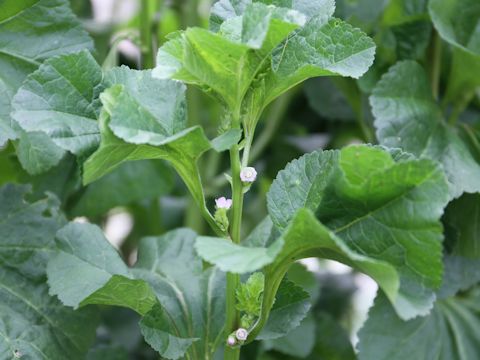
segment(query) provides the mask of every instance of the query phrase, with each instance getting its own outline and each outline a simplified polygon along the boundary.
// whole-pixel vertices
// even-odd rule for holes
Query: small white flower
[[[243,182],[252,183],[256,180],[257,175],[257,171],[252,167],[246,167],[242,169],[240,173],[240,177]]]
[[[228,336],[227,340],[227,344],[228,346],[232,346],[236,345],[236,340],[234,336],[230,335],[231,336]]]
[[[244,341],[247,340],[248,335],[248,331],[247,330],[243,328],[240,328],[236,330],[235,334],[236,338],[240,341]]]
[[[220,197],[222,198],[215,199],[216,207],[219,209],[225,209],[227,210],[231,208],[232,204],[232,200],[224,197]]]

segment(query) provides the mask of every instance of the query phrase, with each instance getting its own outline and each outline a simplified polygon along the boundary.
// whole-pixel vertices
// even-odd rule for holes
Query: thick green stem
[[[149,0],[141,0],[140,21],[141,52],[141,60],[143,69],[149,69],[154,67],[154,56],[153,43],[152,32],[151,15],[149,9]]]
[[[232,198],[233,202],[232,207],[231,230],[231,238],[234,243],[240,243],[241,239],[241,229],[243,206],[243,185],[240,178],[241,165],[238,145],[234,145],[230,151],[230,156],[232,171]],[[240,315],[236,308],[236,289],[240,281],[238,274],[227,273],[226,305],[226,315],[225,330],[227,335],[229,334],[238,328],[240,319]],[[235,360],[239,359],[240,352],[239,348],[232,348],[226,345],[224,359],[229,360]]]

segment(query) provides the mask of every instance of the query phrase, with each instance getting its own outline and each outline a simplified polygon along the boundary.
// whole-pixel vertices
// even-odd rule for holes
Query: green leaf
[[[230,149],[234,145],[239,143],[241,139],[242,135],[242,130],[238,129],[231,129],[226,132],[211,141],[212,147],[218,152],[222,152]]]
[[[139,248],[138,261],[133,271],[136,277],[147,281],[155,293],[168,319],[168,333],[176,338],[187,339],[179,342],[181,346],[193,339],[202,339],[194,342],[187,350],[185,357],[200,360],[210,358],[223,340],[223,329],[225,312],[225,274],[214,268],[203,270],[202,260],[196,256],[193,248],[196,235],[192,230],[180,229],[168,233],[161,237],[151,237],[142,240]],[[158,314],[154,307],[148,324],[142,321],[141,327],[144,335],[146,331],[152,336],[145,339],[154,347],[168,348],[165,335],[166,324],[163,319],[164,315]]]
[[[480,29],[478,26],[478,19],[480,16],[480,4],[475,0],[450,0],[446,2],[439,0],[430,0],[428,8],[433,23],[436,29],[442,38],[454,46],[459,47],[469,52],[480,55]]]
[[[310,77],[332,75],[359,77],[372,65],[375,48],[373,41],[360,31],[337,19],[330,19],[334,10],[334,1],[299,2],[287,1],[253,1],[217,1],[212,10],[211,26],[216,32],[195,28],[176,34],[159,51],[154,76],[161,78],[172,78],[203,87],[207,91],[213,91],[222,98],[232,112],[237,113],[242,106],[245,118],[255,123],[263,109],[273,100],[287,90]]]
[[[100,139],[98,131],[97,118],[101,104],[98,96],[103,89],[101,69],[89,52],[85,50],[78,53],[58,56],[48,59],[36,71],[29,75],[12,100],[12,117],[26,132],[41,132],[47,134],[57,146],[78,156],[87,156],[97,147]]]
[[[145,200],[154,199],[167,194],[172,190],[174,183],[174,178],[172,170],[164,162],[143,160],[144,161],[125,163],[101,179],[89,185],[84,191],[81,196],[72,208],[71,213],[74,216],[82,216],[95,217],[107,213],[110,209],[120,206],[125,206]]]
[[[99,119],[101,142],[99,149],[85,162],[83,180],[85,185],[90,183],[109,173],[123,162],[150,159],[161,159],[169,161],[182,178],[204,215],[219,235],[224,235],[214,221],[205,204],[203,189],[196,161],[203,153],[212,147],[200,126],[185,129],[186,122],[185,85],[169,80],[159,80],[151,77],[151,71],[137,71],[122,67],[113,70],[106,75],[106,84],[116,84],[102,93],[101,99],[104,106]]]
[[[305,358],[308,360],[355,360],[357,357],[350,341],[349,335],[342,326],[329,315],[325,313],[321,313],[317,318],[316,342],[313,350],[309,357]]]
[[[257,339],[262,340],[275,339],[283,336],[299,326],[301,322],[306,316],[311,306],[309,294],[299,286],[288,280],[284,279],[281,283],[276,294],[274,303],[269,314],[268,320],[259,334],[258,333]]]
[[[443,173],[439,167],[431,161],[407,159],[396,163],[385,150],[365,146],[352,146],[341,151],[315,152],[292,162],[285,170],[279,173],[268,194],[268,209],[273,222],[281,229],[287,229],[282,235],[286,243],[274,263],[266,268],[266,283],[273,283],[265,291],[265,296],[275,289],[275,285],[293,260],[314,255],[333,259],[355,267],[371,276],[387,294],[400,316],[407,319],[428,312],[434,299],[433,291],[440,286],[442,272],[441,255],[442,225],[439,220],[448,201],[447,186]]]
[[[393,360],[408,359],[423,359],[427,360],[440,359],[473,359],[477,357],[479,351],[480,335],[480,309],[478,305],[480,293],[478,289],[466,297],[454,297],[443,300],[437,302],[430,315],[405,322],[397,316],[384,296],[378,295],[372,310],[370,310],[368,320],[360,331],[358,348],[360,360],[375,359],[381,360],[386,359]]]
[[[298,358],[305,358],[311,353],[315,344],[316,326],[315,320],[310,314],[302,321],[300,325],[291,331],[285,336],[280,338],[269,340],[265,340],[263,344],[266,350],[273,350]]]
[[[170,359],[177,359],[183,356],[190,346],[196,341],[201,340],[197,338],[184,338],[172,335],[172,325],[167,313],[163,310],[161,306],[156,305],[152,310],[147,313],[140,323],[141,330],[146,342],[150,345],[165,358]]]
[[[236,297],[237,301],[236,306],[237,310],[247,314],[251,316],[258,317],[261,311],[262,296],[264,289],[264,275],[260,272],[256,272],[249,277],[246,283],[241,283],[236,292]]]
[[[133,269],[128,269],[115,250],[107,241],[98,227],[92,225],[71,223],[59,232],[57,240],[60,252],[49,264],[48,271],[50,291],[58,295],[63,302],[71,306],[83,306],[89,304],[97,304],[121,306],[131,308],[144,316],[140,324],[141,329],[146,341],[165,358],[174,359],[184,356],[194,359],[202,359],[210,357],[218,346],[221,339],[224,316],[225,275],[217,269],[213,268],[203,271],[202,260],[195,255],[193,247],[196,234],[189,229],[181,229],[170,232],[161,237],[151,237],[143,239],[140,243],[137,263]]]
[[[0,17],[0,91],[3,95],[0,99],[0,147],[8,140],[17,138],[17,134],[11,122],[10,115],[11,109],[10,104],[14,95],[28,74],[32,72],[47,58],[61,54],[75,52],[87,48],[93,48],[93,43],[71,11],[67,0],[45,0],[16,2],[12,0],[2,1],[2,9]],[[32,31],[32,29],[41,29],[41,31]]]
[[[319,77],[306,82],[304,86],[304,91],[310,106],[317,114],[323,118],[334,120],[339,120],[349,122],[355,119],[355,113],[350,104],[347,97],[343,91],[339,89],[332,79],[325,77]]]
[[[460,291],[465,291],[469,289],[480,282],[480,260],[454,255],[446,255],[444,258],[444,263],[445,267],[444,278],[442,286],[437,292],[438,298],[443,299],[453,296]]]
[[[403,359],[405,355],[410,358],[441,359],[470,359],[472,355],[478,353],[479,347],[478,329],[480,329],[480,308],[477,303],[480,295],[479,287],[468,290],[480,281],[479,260],[447,255],[444,260],[445,264],[445,270],[442,287],[437,293],[439,298],[430,314],[424,317],[405,322],[398,318],[391,307],[382,295],[378,295],[374,305],[370,310],[368,319],[359,333],[360,341],[358,347],[360,359],[378,358],[383,359]],[[465,294],[454,296],[460,291],[469,291]],[[402,348],[401,357],[398,351],[398,347],[401,343]]]
[[[150,71],[141,71],[131,70],[126,67],[112,69],[106,76],[106,83],[113,86],[107,90],[100,96],[104,107],[110,116],[110,128],[117,137],[131,143],[138,144],[162,145],[168,142],[168,138],[186,128],[186,117],[185,86],[178,82],[153,79]]]
[[[427,75],[420,65],[412,61],[405,61],[396,64],[384,75],[375,88],[370,100],[375,118],[375,125],[380,143],[388,147],[397,147],[422,158],[427,158],[439,161],[443,166],[448,178],[451,198],[459,197],[464,192],[471,193],[480,191],[480,165],[475,161],[468,148],[455,131],[444,123],[441,112],[432,95],[429,84]]]
[[[296,1],[292,0],[220,0],[213,5],[210,17],[210,28],[214,31],[219,31],[221,24],[230,19],[243,15],[251,4],[261,4],[272,5],[289,9],[295,10],[309,18],[319,14],[323,14],[329,16],[333,15],[335,8],[335,0]]]
[[[480,255],[480,194],[464,194],[462,197],[450,203],[446,210],[444,220],[455,232],[455,239],[451,244],[451,253],[457,255],[479,259]]]
[[[235,244],[229,240],[220,238],[208,237],[201,236],[196,239],[195,248],[200,257],[206,261],[215,265],[223,271],[240,274],[252,272],[256,271],[273,262],[275,258],[281,250],[283,246],[283,240],[279,239],[273,243],[268,247],[248,247]]]
[[[149,286],[141,280],[135,280],[127,267],[117,252],[106,240],[100,228],[90,224],[70,223],[59,231],[57,235],[57,247],[59,251],[58,255],[49,262],[47,270],[50,293],[58,296],[63,304],[76,308],[90,304],[116,305],[130,308],[142,315],[149,311],[156,301],[155,296]]]
[[[65,155],[65,151],[59,147],[43,132],[32,132],[28,133],[18,128],[17,133],[19,140],[16,149],[18,159],[23,168],[31,175],[37,175],[43,173],[47,170],[52,168],[59,164],[62,159]]]
[[[478,25],[478,19],[480,16],[480,4],[475,0],[451,0],[447,2],[436,0],[429,1],[429,12],[433,23],[440,36],[446,41],[454,46],[453,60],[446,95],[446,100],[456,102],[460,108],[465,107],[473,97],[476,89],[480,88],[480,29]]]
[[[0,355],[6,359],[13,359],[15,353],[21,354],[22,358],[37,359],[84,359],[87,352],[94,339],[97,320],[94,310],[73,311],[62,306],[60,302],[48,295],[48,287],[44,280],[46,263],[55,252],[54,233],[65,221],[59,211],[59,202],[50,196],[34,202],[26,201],[28,187],[8,185],[0,188],[0,266]]]
[[[62,226],[65,221],[63,217],[59,212],[59,201],[52,196],[43,196],[40,200],[30,203],[25,200],[30,191],[28,186],[7,185],[0,188],[0,241],[0,267],[13,268],[17,272],[28,278],[38,279],[44,277],[46,264],[55,250],[54,236],[57,230]]]

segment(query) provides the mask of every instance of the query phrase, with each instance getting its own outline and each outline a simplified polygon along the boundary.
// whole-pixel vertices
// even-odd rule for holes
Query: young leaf
[[[58,201],[50,196],[31,203],[25,200],[28,191],[28,187],[8,185],[0,189],[0,215],[2,219],[0,223],[0,335],[0,355],[6,359],[13,359],[17,353],[26,358],[38,359],[42,358],[58,359],[63,358],[83,360],[94,339],[97,320],[94,309],[76,311],[63,307],[59,301],[49,296],[47,285],[44,280],[46,263],[55,251],[54,233],[65,221],[59,211]]]
[[[375,125],[380,143],[388,147],[398,147],[419,157],[438,160],[443,166],[448,178],[451,198],[459,197],[464,192],[471,193],[480,191],[480,165],[475,161],[468,148],[455,131],[444,123],[441,112],[432,95],[426,73],[418,63],[411,61],[406,61],[395,64],[381,79],[374,90],[370,99],[375,119]]]
[[[11,122],[10,115],[11,109],[10,104],[14,95],[28,74],[32,72],[44,61],[50,57],[62,54],[74,52],[87,48],[93,48],[93,43],[71,11],[67,0],[46,0],[17,2],[13,0],[2,1],[2,14],[0,18],[0,51],[2,55],[0,59],[0,78],[4,81],[0,82],[0,127],[0,147],[8,140],[17,138],[17,134]],[[42,31],[31,31],[38,28]]]
[[[211,26],[215,32],[194,28],[174,35],[159,51],[154,76],[161,78],[172,78],[213,90],[229,107],[237,115],[238,111],[244,112],[249,121],[255,123],[263,109],[278,96],[299,83],[311,77],[329,75],[338,75],[356,77],[362,76],[373,62],[375,47],[373,41],[360,31],[337,19],[331,19],[334,9],[334,1],[297,2],[289,1],[235,1],[227,0],[216,3],[212,9]]]
[[[316,152],[305,156],[293,162],[283,171],[279,173],[268,194],[268,207],[271,218],[279,228],[288,230],[282,235],[286,244],[273,263],[266,268],[267,286],[265,296],[275,289],[275,282],[282,277],[292,260],[315,254],[345,262],[358,268],[373,277],[388,295],[396,310],[403,319],[427,313],[434,299],[433,291],[440,285],[442,272],[441,253],[442,227],[439,220],[448,199],[446,183],[442,170],[430,160],[403,160],[397,163],[384,150],[363,146],[353,146],[338,152]],[[315,212],[316,216],[324,225],[315,220],[311,211]]]
[[[236,306],[237,310],[251,316],[258,317],[261,311],[262,296],[264,289],[264,275],[260,272],[256,272],[249,277],[246,283],[242,283],[236,291],[236,297],[237,301]]]
[[[98,145],[100,139],[98,131],[97,119],[101,104],[98,96],[103,91],[102,72],[100,67],[89,52],[85,50],[82,52],[54,57],[47,60],[36,71],[29,75],[12,100],[12,117],[26,132],[41,132],[47,134],[57,146],[78,156],[88,156]]]

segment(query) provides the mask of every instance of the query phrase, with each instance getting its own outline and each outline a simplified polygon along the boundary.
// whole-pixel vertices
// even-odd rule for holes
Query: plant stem
[[[432,92],[435,99],[438,100],[439,98],[440,76],[441,76],[442,44],[440,37],[435,30],[433,34],[432,55],[431,74],[431,78]]]
[[[140,21],[141,52],[141,57],[142,69],[149,69],[154,67],[154,58],[153,43],[150,11],[149,10],[149,0],[141,0]]]
[[[243,207],[243,185],[240,178],[241,165],[238,145],[234,145],[230,150],[230,156],[232,172],[232,197],[233,201],[232,208],[231,231],[231,238],[234,243],[240,243],[241,239],[241,227]],[[225,330],[227,335],[234,331],[239,325],[239,313],[236,309],[236,289],[240,280],[238,274],[227,273],[226,303],[226,315]],[[224,359],[229,360],[235,360],[239,359],[240,352],[240,348],[232,348],[226,345]]]

